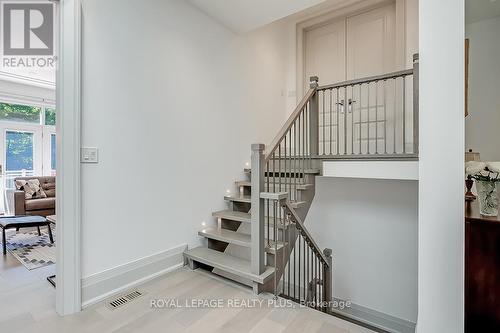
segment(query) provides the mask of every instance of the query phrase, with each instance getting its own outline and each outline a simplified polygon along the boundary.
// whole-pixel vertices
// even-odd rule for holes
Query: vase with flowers
[[[498,190],[497,188],[500,181],[500,162],[480,162],[472,161],[466,163],[466,167],[465,169],[467,178],[475,180],[481,215],[488,216],[497,216],[499,203],[498,198]]]

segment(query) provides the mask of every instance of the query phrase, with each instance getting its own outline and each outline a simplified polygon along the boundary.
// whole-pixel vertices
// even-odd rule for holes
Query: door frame
[[[56,80],[56,107],[58,114],[56,125],[57,134],[56,139],[57,151],[56,162],[57,166],[56,183],[57,244],[56,249],[56,310],[59,315],[67,315],[81,311],[81,189],[80,152],[81,130],[81,0],[60,0],[59,5],[59,30],[58,34],[59,56]]]
[[[361,2],[354,0],[350,0],[329,9],[328,13],[322,13],[310,16],[296,24],[296,80],[297,102],[300,101],[306,92],[304,83],[308,82],[309,78],[305,78],[305,53],[306,49],[305,44],[305,36],[306,32],[315,28],[328,24],[337,20],[361,14],[368,11],[385,6],[392,3],[396,4],[396,66],[400,69],[404,69],[406,61],[406,54],[405,50],[406,40],[406,0],[366,0]],[[328,84],[331,82],[322,82],[319,76],[319,85]]]

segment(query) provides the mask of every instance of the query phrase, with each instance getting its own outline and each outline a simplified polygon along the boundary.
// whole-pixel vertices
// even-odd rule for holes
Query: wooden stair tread
[[[206,228],[199,231],[198,234],[203,237],[241,246],[251,248],[251,235],[233,231],[226,229],[210,228]],[[270,246],[266,246],[266,250],[267,252],[274,253],[275,249],[275,245],[274,241],[270,241]],[[277,242],[277,248],[280,249],[283,247],[283,242]],[[264,243],[267,245],[268,243],[267,238]]]
[[[291,206],[295,209],[301,208],[302,207],[306,205],[308,203],[305,201],[297,201],[299,202],[293,201],[295,202],[291,202]]]
[[[221,218],[233,221],[249,223],[251,222],[251,217],[250,213],[241,212],[229,210],[221,210],[223,211],[219,211],[212,213],[213,218],[214,217]]]
[[[305,169],[293,169],[289,170],[289,169],[280,171],[283,173],[296,173],[315,174],[320,174],[320,169],[314,168],[307,168]],[[251,172],[251,168],[245,168],[244,171],[244,173],[250,174]],[[274,171],[270,170],[270,173],[274,172],[278,173],[279,172],[278,170]]]
[[[212,216],[215,217],[238,222],[251,223],[251,214],[249,213],[235,211],[229,210],[224,210],[220,211],[214,212],[213,211]],[[281,229],[284,227],[282,219],[277,219],[278,223],[278,228]],[[272,218],[271,219],[269,223],[272,228],[274,226],[274,222]]]
[[[292,182],[292,186],[295,188],[296,185],[297,190],[308,190],[314,187],[314,185],[309,183],[303,184],[296,184]],[[243,181],[236,181],[235,183],[237,187],[241,187],[242,186],[247,187],[251,187],[251,181],[241,180]],[[281,184],[277,181],[273,181],[271,180],[269,184],[272,186],[274,184],[278,185]],[[286,183],[287,187],[291,187],[289,183]],[[283,182],[281,183],[282,187],[286,184]]]
[[[253,274],[251,271],[251,261],[239,258],[211,249],[203,247],[196,247],[183,253],[189,259],[217,268],[221,270],[250,280],[262,284],[269,280],[274,275],[274,267],[266,266],[264,273],[259,275]]]
[[[225,197],[224,195],[224,200],[228,201],[239,202],[247,203],[251,203],[251,196],[249,195],[226,195]]]

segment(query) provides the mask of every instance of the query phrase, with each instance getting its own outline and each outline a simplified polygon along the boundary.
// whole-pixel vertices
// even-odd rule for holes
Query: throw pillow
[[[15,181],[16,187],[18,190],[23,190],[25,193],[25,199],[31,199],[46,198],[47,196],[45,192],[43,190],[38,179],[31,179],[27,180],[17,180]]]

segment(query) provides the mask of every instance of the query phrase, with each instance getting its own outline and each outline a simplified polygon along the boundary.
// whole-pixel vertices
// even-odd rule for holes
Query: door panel
[[[396,44],[395,25],[396,9],[394,3],[371,11],[347,18],[347,79],[355,79],[388,73],[396,70]],[[394,124],[393,110],[388,110],[387,104],[385,100],[387,94],[386,90],[391,89],[390,82],[379,82],[362,87],[353,98],[355,102],[354,112],[350,116],[349,122],[354,121],[351,136],[354,153],[371,153],[386,152],[388,143],[392,147],[394,138],[388,134],[387,127],[391,128]],[[388,106],[395,105],[391,101]]]
[[[342,81],[346,79],[346,62],[345,45],[346,43],[345,20],[341,20],[306,32],[305,39],[306,52],[305,57],[305,82],[307,90],[310,76],[319,76],[320,85]]]
[[[355,79],[370,76],[378,75],[396,70],[395,15],[395,5],[393,4],[384,7],[372,10],[368,12],[347,18],[347,79]]]

